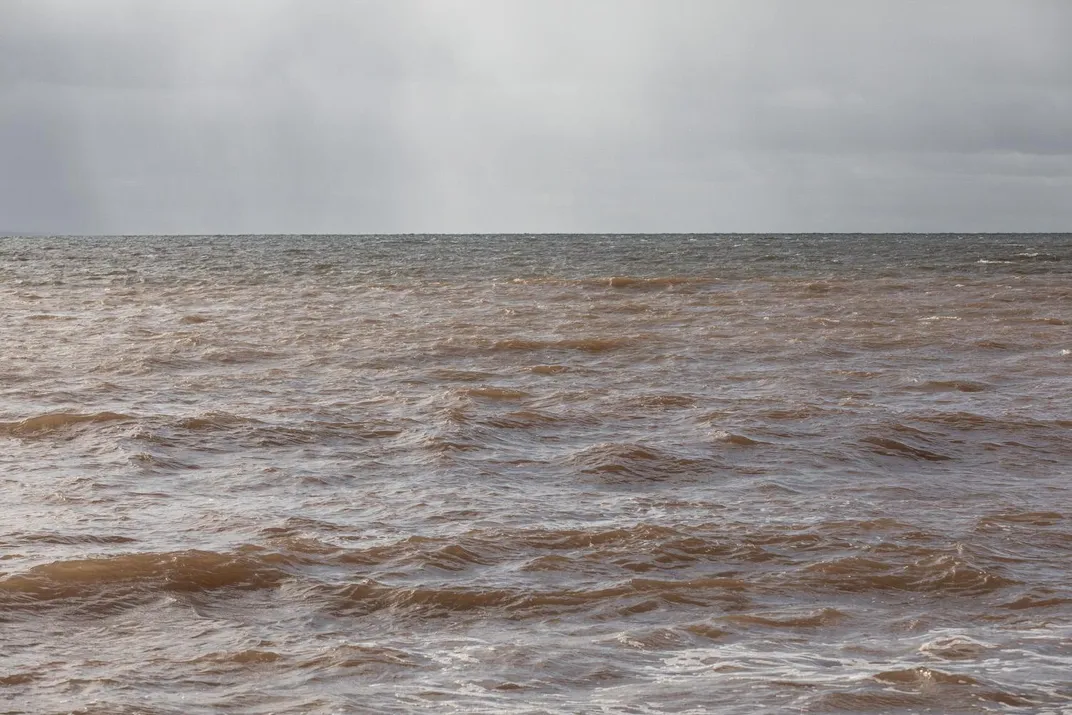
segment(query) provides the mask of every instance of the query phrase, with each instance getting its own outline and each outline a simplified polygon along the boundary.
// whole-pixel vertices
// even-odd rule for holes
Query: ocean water
[[[701,236],[249,236],[0,238],[0,713],[577,713],[1072,712],[1072,235],[715,235]]]

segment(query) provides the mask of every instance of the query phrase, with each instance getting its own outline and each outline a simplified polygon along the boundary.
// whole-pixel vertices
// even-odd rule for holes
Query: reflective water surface
[[[460,713],[1066,712],[1072,709],[1072,328],[1072,236],[719,236],[154,237],[0,239],[0,713]]]

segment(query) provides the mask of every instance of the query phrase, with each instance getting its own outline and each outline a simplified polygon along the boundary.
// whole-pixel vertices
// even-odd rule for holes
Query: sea
[[[481,235],[6,237],[0,247],[0,713],[107,715],[410,713],[1072,713],[1072,235],[722,235]]]

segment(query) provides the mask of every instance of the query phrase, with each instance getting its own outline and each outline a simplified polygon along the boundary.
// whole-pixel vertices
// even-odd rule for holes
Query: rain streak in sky
[[[0,5],[0,233],[53,233],[773,231],[1054,231],[1070,225],[1072,181],[1072,48],[1072,5],[1062,0],[938,0],[934,2],[741,0],[477,0],[138,2],[131,0],[7,0]]]

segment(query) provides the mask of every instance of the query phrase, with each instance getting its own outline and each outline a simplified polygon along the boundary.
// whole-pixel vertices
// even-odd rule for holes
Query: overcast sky
[[[0,0],[0,232],[78,233],[1024,231],[1072,230],[1072,0]]]

